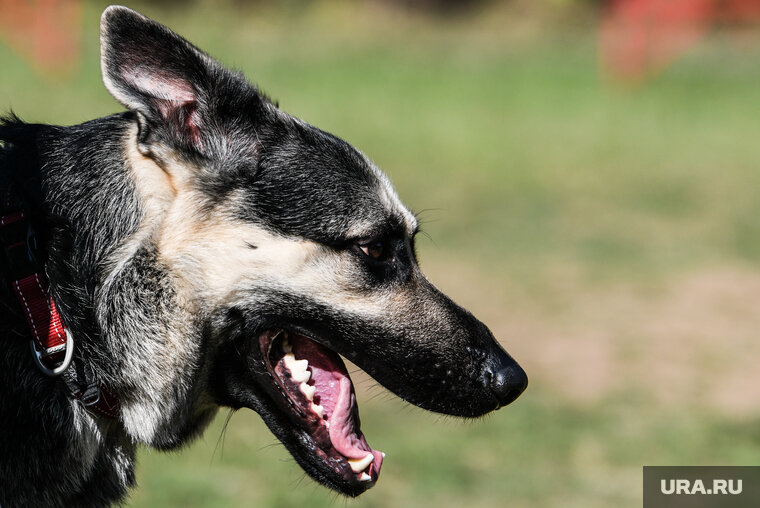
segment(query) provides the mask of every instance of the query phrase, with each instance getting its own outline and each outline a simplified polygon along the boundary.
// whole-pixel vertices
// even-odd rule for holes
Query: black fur
[[[0,331],[6,344],[0,355],[0,391],[5,409],[0,414],[0,506],[100,506],[121,501],[134,484],[135,448],[139,443],[166,450],[183,445],[202,432],[220,406],[255,409],[312,478],[345,494],[358,495],[370,486],[330,468],[315,454],[313,437],[287,412],[267,376],[258,339],[268,330],[283,329],[305,335],[350,359],[399,396],[423,408],[460,416],[477,416],[512,402],[528,383],[523,371],[502,349],[485,326],[435,288],[420,272],[413,247],[414,225],[405,210],[391,198],[384,178],[362,154],[344,141],[285,114],[239,74],[226,69],[173,32],[123,7],[107,9],[102,20],[104,81],[111,92],[130,111],[70,127],[26,124],[12,116],[0,122],[0,193],[12,183],[22,193],[41,240],[44,266],[62,319],[76,338],[75,361],[89,366],[97,379],[118,394],[124,409],[120,420],[101,419],[84,410],[59,379],[45,377],[34,365],[28,348],[29,332],[6,279],[0,286]],[[316,282],[330,266],[336,278],[336,296],[268,280],[276,274],[241,273],[231,293],[220,298],[204,284],[202,251],[167,251],[172,206],[183,196],[193,196],[191,213],[183,220],[203,225],[202,235],[215,227],[257,232],[261,240],[237,239],[219,249],[239,257],[266,255],[268,238],[288,239],[290,248],[308,248],[312,255],[327,259],[313,277]],[[174,194],[169,203],[146,196],[135,176],[135,156],[154,162]],[[369,240],[382,247],[383,255],[373,260],[361,250]],[[220,257],[212,261],[223,267],[234,260]]]

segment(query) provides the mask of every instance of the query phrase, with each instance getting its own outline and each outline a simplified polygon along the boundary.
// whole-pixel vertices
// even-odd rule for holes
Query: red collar
[[[74,339],[72,334],[64,325],[49,290],[49,283],[43,267],[37,260],[38,248],[34,231],[23,205],[23,200],[13,192],[9,185],[0,204],[0,246],[5,257],[5,274],[18,300],[27,322],[31,334],[30,347],[36,365],[43,374],[53,377],[61,375],[73,398],[82,402],[86,409],[97,415],[115,419],[119,417],[120,407],[118,399],[104,386],[93,380],[93,375],[79,376],[71,365],[74,358]],[[77,369],[91,373],[91,368]]]

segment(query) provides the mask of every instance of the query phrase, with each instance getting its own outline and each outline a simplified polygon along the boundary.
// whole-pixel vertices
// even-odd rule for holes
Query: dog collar
[[[8,185],[0,207],[0,244],[5,255],[5,270],[7,278],[24,314],[31,335],[30,348],[35,364],[42,373],[51,377],[61,376],[67,386],[72,397],[82,402],[85,408],[97,415],[117,419],[120,409],[118,399],[104,386],[96,382],[91,368],[87,365],[75,369],[71,368],[74,357],[74,339],[72,334],[64,325],[50,292],[49,283],[42,264],[38,260],[37,238],[22,199]]]

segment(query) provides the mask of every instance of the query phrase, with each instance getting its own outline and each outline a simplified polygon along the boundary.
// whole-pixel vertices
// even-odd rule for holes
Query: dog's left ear
[[[140,125],[140,150],[147,154],[153,151],[150,146],[158,141],[168,142],[181,150],[203,151],[204,123],[204,104],[208,96],[208,91],[213,89],[211,82],[216,64],[211,58],[174,32],[128,8],[120,6],[110,6],[104,12],[101,19],[101,63],[103,79],[106,87],[113,96],[126,107],[138,113]]]

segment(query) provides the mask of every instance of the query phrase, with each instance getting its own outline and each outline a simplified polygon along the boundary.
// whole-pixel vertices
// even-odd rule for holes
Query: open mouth
[[[267,373],[274,385],[273,396],[278,407],[289,416],[290,420],[304,431],[313,448],[313,454],[326,467],[348,483],[363,491],[372,486],[377,481],[384,456],[382,452],[372,449],[367,443],[360,429],[360,423],[353,385],[344,363],[338,354],[302,334],[279,329],[266,331],[258,337],[261,355]]]

